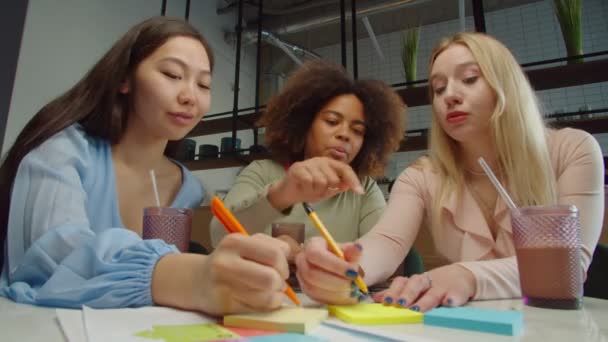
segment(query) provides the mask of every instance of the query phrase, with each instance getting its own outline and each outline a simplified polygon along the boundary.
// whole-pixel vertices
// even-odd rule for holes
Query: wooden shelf
[[[423,150],[427,149],[427,140],[428,130],[424,130],[423,134],[412,136],[408,136],[403,140],[401,142],[400,147],[398,151],[401,152]]]
[[[396,91],[402,98],[408,107],[413,107],[425,105],[429,105],[429,100],[428,85],[417,85],[413,88],[407,88],[396,90]]]
[[[257,153],[241,155],[232,155],[219,158],[188,161],[183,162],[186,167],[190,170],[201,170],[222,168],[244,166],[255,160],[272,158],[267,151],[262,153]],[[580,129],[588,132],[592,134],[608,132],[608,117],[565,121],[552,121],[548,126],[556,128],[570,127]],[[428,130],[420,130],[417,135],[409,136],[402,141],[398,152],[403,152],[425,150],[428,148]]]
[[[190,171],[199,170],[204,170],[221,168],[234,167],[244,166],[255,160],[264,159],[268,159],[272,156],[267,152],[261,153],[253,153],[241,155],[230,155],[218,158],[206,158],[201,160],[197,160],[185,161],[183,163]]]
[[[589,119],[585,119],[566,121],[552,121],[548,126],[556,128],[570,127],[580,129],[585,131],[591,134],[608,132],[608,117],[601,117],[603,118]]]
[[[608,58],[598,60],[525,71],[535,90],[539,91],[608,81],[608,73],[600,70],[608,70]],[[254,160],[270,158],[269,153],[255,153],[235,156],[226,156],[221,158],[190,161],[183,163],[191,170],[199,170],[243,166]],[[232,116],[224,118],[202,121],[186,136],[193,137],[228,132],[232,132]],[[608,132],[608,118],[599,118],[595,119],[589,119],[562,121],[553,121],[549,124],[553,127],[570,127],[582,129],[590,133],[599,133]],[[428,85],[418,85],[415,87],[396,90],[410,108],[429,104]],[[428,130],[419,130],[416,135],[407,136],[401,144],[399,152],[423,150],[427,149]],[[259,113],[239,115],[237,121],[237,130],[249,129],[253,128],[255,123],[260,117]]]
[[[540,69],[528,70],[526,73],[535,90],[545,90],[608,81],[608,72],[601,72],[601,70],[608,70],[608,58],[581,63],[570,64]],[[203,121],[196,126],[186,137],[191,137],[232,131],[232,117]],[[414,107],[429,104],[428,85],[418,85],[413,88],[407,88],[396,90],[409,107]],[[250,129],[254,127],[254,123],[258,120],[260,114],[246,114],[238,116],[237,125],[237,130]]]
[[[536,91],[543,90],[567,87],[608,81],[608,72],[603,72],[600,70],[608,70],[608,58],[598,60],[546,68],[530,70],[526,72],[531,84]]]
[[[548,124],[549,127],[558,128],[570,127],[583,130],[591,134],[608,132],[608,117],[601,117],[603,118],[557,121],[553,121]],[[402,152],[424,150],[428,148],[428,130],[423,130],[421,134],[405,138],[402,142],[398,152]]]
[[[226,118],[203,120],[191,131],[185,137],[194,137],[198,136],[228,132],[232,132],[232,117],[226,117]],[[245,114],[238,116],[237,125],[237,130],[249,129],[253,128],[260,115],[258,114]]]

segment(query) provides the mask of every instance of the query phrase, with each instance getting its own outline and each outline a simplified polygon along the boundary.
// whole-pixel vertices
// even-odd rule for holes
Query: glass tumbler
[[[513,211],[511,215],[514,241],[522,294],[527,305],[539,307],[559,309],[579,309],[582,303],[583,287],[583,270],[581,260],[580,224],[578,210],[575,206],[561,205],[553,206],[535,206],[519,208],[519,213]]]
[[[187,208],[153,207],[144,208],[143,226],[142,239],[163,239],[166,243],[175,245],[181,252],[188,252],[189,244],[191,236],[193,211]]]

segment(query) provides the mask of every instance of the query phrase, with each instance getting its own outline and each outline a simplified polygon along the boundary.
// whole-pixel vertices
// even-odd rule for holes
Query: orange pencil
[[[214,216],[216,216],[220,222],[224,225],[225,229],[230,233],[238,233],[249,236],[248,232],[245,229],[229,210],[225,207],[222,201],[216,196],[213,196],[211,203],[211,210]],[[297,306],[301,305],[300,301],[292,288],[287,284],[287,289],[286,287],[285,293]]]

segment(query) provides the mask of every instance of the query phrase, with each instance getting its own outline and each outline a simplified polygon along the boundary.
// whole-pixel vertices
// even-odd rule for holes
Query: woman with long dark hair
[[[228,236],[210,256],[182,253],[162,240],[141,240],[143,208],[156,205],[148,172],[152,169],[156,172],[161,206],[194,208],[199,205],[203,197],[202,185],[189,171],[169,157],[171,141],[181,140],[200,120],[209,109],[213,55],[208,43],[196,29],[180,19],[157,17],[146,20],[129,30],[74,87],[42,108],[26,126],[7,155],[0,170],[1,195],[0,218],[4,257],[0,286],[0,294],[15,301],[46,306],[77,307],[84,305],[102,308],[157,304],[218,314],[277,308],[284,299],[281,289],[288,274],[287,245],[266,236]],[[242,282],[237,278],[244,275],[248,282]]]

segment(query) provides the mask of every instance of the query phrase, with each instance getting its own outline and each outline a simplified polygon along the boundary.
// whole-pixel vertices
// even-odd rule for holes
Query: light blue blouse
[[[60,132],[26,155],[19,166],[12,190],[3,269],[0,279],[0,295],[18,302],[57,307],[79,307],[83,305],[99,308],[134,307],[152,304],[151,281],[154,266],[162,255],[178,252],[175,246],[167,244],[160,240],[143,240],[135,233],[125,228],[121,221],[117,198],[115,177],[110,145],[107,141],[89,136],[76,124]],[[197,207],[203,199],[203,188],[197,178],[181,165],[184,182],[171,207]]]

